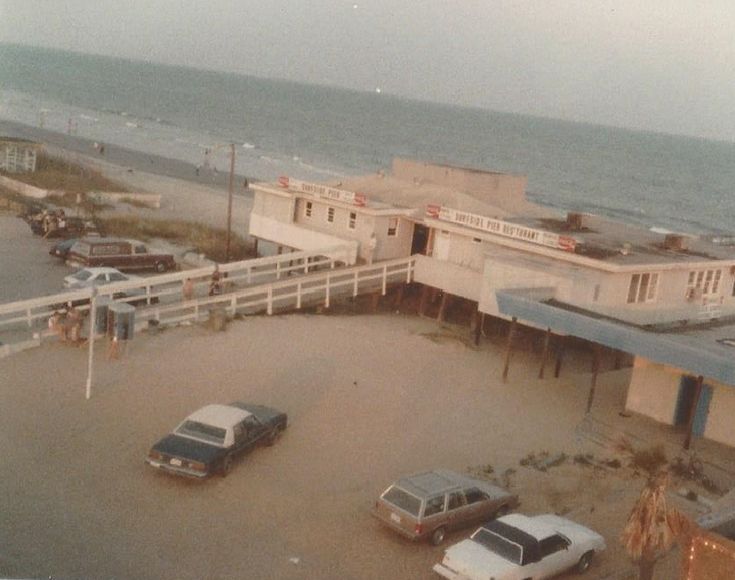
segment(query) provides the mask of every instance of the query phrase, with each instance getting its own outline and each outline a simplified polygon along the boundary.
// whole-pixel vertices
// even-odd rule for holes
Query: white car
[[[64,278],[64,287],[72,289],[78,289],[107,284],[132,280],[141,280],[140,276],[133,276],[125,274],[114,268],[106,267],[92,267],[80,269],[73,274]]]
[[[114,268],[108,267],[90,267],[80,269],[73,274],[64,278],[64,286],[70,290],[74,290],[123,282],[134,281],[142,281],[143,277],[123,273]],[[117,300],[121,299],[129,302],[133,305],[146,302],[146,289],[135,287],[116,292],[112,295],[113,299]],[[158,297],[151,297],[151,303],[158,303]],[[75,302],[75,306],[89,302],[87,300]],[[135,300],[125,300],[129,298],[135,298]]]
[[[442,562],[432,567],[440,576],[452,580],[539,580],[550,578],[570,569],[584,572],[589,568],[594,555],[605,550],[606,546],[603,537],[588,528],[564,518],[551,514],[531,517],[519,514],[510,514],[488,523],[474,532],[471,537],[448,548]]]

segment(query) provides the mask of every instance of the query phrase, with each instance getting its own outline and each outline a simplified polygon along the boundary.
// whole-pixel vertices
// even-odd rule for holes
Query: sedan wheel
[[[266,443],[269,447],[270,446],[274,445],[283,434],[284,428],[282,425],[277,425],[268,437]]]
[[[227,455],[223,461],[222,466],[222,475],[223,477],[227,476],[230,472],[232,468],[232,457],[233,456]]]
[[[162,262],[156,262],[155,264],[155,268],[156,272],[161,273],[165,272],[166,270],[166,265]]]
[[[589,568],[594,554],[593,550],[584,554],[580,559],[577,564],[576,569],[579,574],[586,572]]]
[[[443,527],[439,527],[432,533],[431,538],[431,543],[436,546],[440,545],[445,539],[446,529]]]

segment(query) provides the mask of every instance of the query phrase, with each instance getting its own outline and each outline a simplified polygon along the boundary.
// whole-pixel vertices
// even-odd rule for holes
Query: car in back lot
[[[91,268],[82,268],[64,278],[64,285],[66,289],[74,290],[136,280],[144,280],[139,276],[125,274],[114,268],[102,267],[95,267]],[[130,288],[116,292],[111,296],[116,300],[133,297],[137,300],[127,301],[133,304],[146,302],[147,297],[145,288]],[[88,300],[73,301],[74,306],[88,302]],[[152,296],[151,303],[158,303],[158,298]]]
[[[461,528],[476,525],[491,518],[503,515],[519,506],[518,496],[486,481],[443,469],[438,469],[401,478],[385,490],[377,501],[373,513],[381,522],[411,540],[429,539],[435,546],[442,543],[447,532]]]
[[[152,251],[142,242],[135,240],[115,238],[106,238],[84,237],[72,246],[67,257],[67,264],[78,268],[91,267],[112,267],[121,270],[137,270],[152,269],[160,273],[175,269],[176,265],[173,255],[168,253]]]
[[[147,465],[177,475],[202,478],[218,473],[227,475],[238,457],[250,452],[258,445],[273,445],[285,430],[288,424],[287,414],[267,406],[237,402],[228,405],[214,404],[205,406],[187,417],[172,432],[153,445],[146,458]]]
[[[471,537],[448,548],[441,563],[434,566],[433,570],[441,576],[450,580],[541,580],[555,576],[569,569],[582,573],[588,570],[595,555],[606,549],[604,538],[592,530],[565,518],[551,514],[530,517],[522,514],[511,514],[485,524],[473,533]]]
[[[65,260],[67,258],[72,246],[78,241],[78,238],[68,238],[55,243],[49,251],[49,254],[60,259]]]

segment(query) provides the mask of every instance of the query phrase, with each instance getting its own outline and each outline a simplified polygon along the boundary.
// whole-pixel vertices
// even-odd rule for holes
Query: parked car
[[[113,238],[95,238],[85,237],[72,246],[67,259],[67,264],[77,267],[112,267],[121,270],[134,270],[153,269],[158,272],[163,272],[174,269],[176,265],[173,255],[167,253],[151,251],[144,243],[136,240]]]
[[[123,273],[114,268],[99,267],[97,268],[83,268],[64,278],[64,286],[68,289],[73,290],[135,280],[144,280],[141,277]],[[143,288],[130,288],[114,293],[112,296],[115,300],[133,297],[141,297],[128,302],[134,305],[146,302],[147,298],[146,290]],[[74,306],[88,302],[88,300],[73,301]],[[158,298],[152,296],[151,303],[158,303]]]
[[[605,550],[606,546],[602,536],[583,526],[565,518],[551,514],[531,517],[519,514],[512,514],[487,523],[474,532],[471,537],[447,549],[441,564],[436,564],[433,568],[441,577],[454,580],[540,580],[553,577],[574,567],[580,574],[588,569],[595,555]]]
[[[98,228],[94,221],[78,217],[71,216],[60,218],[56,217],[55,227],[47,231],[44,226],[44,220],[35,216],[30,218],[28,222],[32,232],[37,235],[44,235],[48,238],[64,238],[86,236],[91,237],[100,235]]]
[[[273,445],[287,427],[287,414],[266,406],[234,402],[228,405],[214,404],[203,407],[183,420],[174,431],[157,442],[149,452],[146,462],[153,467],[178,475],[202,478],[218,473],[224,476],[229,473],[236,458],[249,452],[259,445]]]
[[[447,470],[439,469],[412,475],[398,480],[385,490],[377,501],[373,513],[380,521],[407,538],[414,540],[428,539],[435,545],[442,543],[447,532],[455,529],[476,525],[493,517],[498,517],[516,508],[519,504],[517,496],[488,482]]]
[[[49,250],[49,254],[53,256],[61,259],[65,261],[67,257],[71,248],[78,240],[78,238],[68,238],[70,239],[65,239],[58,242]]]

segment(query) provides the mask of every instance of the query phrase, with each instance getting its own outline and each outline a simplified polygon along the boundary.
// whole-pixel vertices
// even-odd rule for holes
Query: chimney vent
[[[568,212],[567,215],[566,223],[568,230],[573,231],[581,231],[584,226],[583,219],[585,214],[574,212]]]
[[[666,250],[679,251],[688,250],[688,241],[686,237],[680,234],[666,234],[664,239],[663,246]]]

